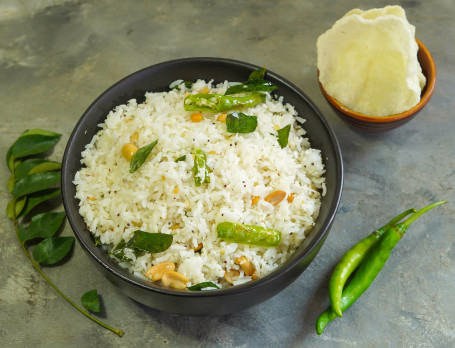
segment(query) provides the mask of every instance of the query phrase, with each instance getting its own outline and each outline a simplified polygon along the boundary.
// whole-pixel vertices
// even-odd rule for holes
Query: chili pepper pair
[[[366,290],[371,284],[382,268],[389,257],[392,250],[402,237],[410,224],[423,214],[437,206],[447,203],[446,201],[440,201],[432,204],[416,212],[415,209],[410,209],[402,213],[393,219],[388,223],[359,242],[345,254],[335,268],[329,283],[329,294],[331,306],[318,317],[316,324],[316,331],[320,335],[328,323],[338,317],[341,317],[343,312],[353,304]],[[354,271],[356,271],[349,283],[345,286],[346,281]],[[415,213],[402,223],[398,223],[411,213]]]

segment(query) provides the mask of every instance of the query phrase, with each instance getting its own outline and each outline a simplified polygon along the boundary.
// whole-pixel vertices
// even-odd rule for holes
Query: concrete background
[[[62,266],[45,268],[45,272],[69,297],[78,302],[83,293],[95,287],[101,295],[105,311],[100,317],[108,323],[125,331],[124,337],[120,338],[92,323],[60,298],[31,267],[15,238],[12,223],[1,213],[0,221],[0,347],[11,347],[303,347],[455,347],[455,306],[454,189],[455,75],[454,71],[455,3],[451,0],[409,0],[396,2],[405,8],[409,21],[416,26],[416,34],[434,56],[438,70],[437,86],[433,98],[417,118],[401,128],[382,134],[368,134],[350,129],[331,110],[319,90],[316,74],[316,39],[347,11],[356,7],[364,9],[387,6],[387,1],[316,0],[298,1],[146,1],[70,0],[24,1],[2,0],[0,6],[0,145],[2,156],[17,137],[27,128],[44,128],[64,134],[51,157],[60,160],[72,128],[89,104],[109,86],[128,74],[150,65],[171,59],[196,56],[214,56],[231,58],[262,65],[294,82],[317,104],[336,132],[344,154],[345,184],[341,205],[330,235],[314,262],[293,284],[269,301],[239,313],[221,317],[186,317],[162,313],[143,306],[126,297],[99,274],[77,244],[69,261]],[[339,319],[330,324],[322,336],[317,336],[314,329],[315,319],[328,306],[327,287],[331,271],[345,251],[375,228],[406,208],[423,206],[446,198],[450,203],[427,214],[411,227],[370,289]],[[3,213],[11,196],[5,188],[9,173],[3,159],[0,164],[0,209]],[[67,223],[62,234],[73,234]]]

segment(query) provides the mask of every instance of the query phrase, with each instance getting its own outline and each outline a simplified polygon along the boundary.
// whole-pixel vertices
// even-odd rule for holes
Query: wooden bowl
[[[417,56],[423,72],[426,78],[426,84],[422,91],[421,99],[417,105],[406,111],[398,114],[387,116],[369,116],[354,111],[344,106],[334,98],[327,94],[320,82],[319,83],[321,90],[325,97],[339,117],[349,125],[362,130],[370,132],[380,132],[390,130],[398,127],[408,122],[416,116],[419,111],[421,111],[428,102],[433,94],[435,88],[437,75],[436,67],[433,59],[430,53],[423,43],[416,38],[419,48]]]

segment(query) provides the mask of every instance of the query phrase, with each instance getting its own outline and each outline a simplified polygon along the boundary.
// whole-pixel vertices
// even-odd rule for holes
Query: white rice
[[[243,255],[256,267],[255,275],[260,277],[270,272],[283,262],[295,251],[318,216],[321,195],[325,194],[324,168],[319,150],[311,148],[303,129],[298,126],[296,119],[302,122],[292,105],[284,104],[282,98],[275,99],[268,94],[266,102],[241,112],[258,116],[258,126],[254,132],[246,134],[232,134],[227,132],[225,123],[216,121],[218,114],[203,113],[203,122],[192,122],[188,111],[183,109],[186,87],[160,93],[147,93],[145,103],[139,104],[133,99],[110,112],[98,132],[82,153],[83,168],[75,175],[76,196],[80,201],[80,211],[90,231],[111,249],[122,240],[128,241],[136,230],[173,234],[173,243],[169,249],[161,253],[144,255],[136,259],[133,253],[129,255],[134,261],[120,263],[137,276],[145,279],[145,272],[153,265],[167,260],[176,263],[176,269],[190,280],[188,286],[208,280],[222,286],[229,286],[222,278],[226,270],[235,269],[240,271],[240,276],[235,280],[234,286],[251,280],[234,261]],[[223,241],[217,238],[216,225],[225,221],[277,229],[283,234],[278,247],[257,247]],[[129,162],[122,156],[122,147],[136,132],[139,136],[136,145],[142,147],[158,139],[158,143],[145,163],[133,174],[129,173]],[[198,147],[205,151],[210,172],[210,181],[196,188],[193,175],[193,158],[188,154],[185,161],[175,162],[176,158],[189,153]],[[189,93],[196,93],[206,87],[213,93],[223,94],[230,84],[226,82],[215,86],[198,79]],[[292,123],[288,146],[281,150],[277,140],[277,129]],[[286,198],[274,207],[263,198],[278,189],[287,192]],[[199,243],[204,243],[199,254],[193,250]],[[252,196],[261,197],[257,204],[252,205]],[[292,193],[294,198],[291,203],[287,199]]]

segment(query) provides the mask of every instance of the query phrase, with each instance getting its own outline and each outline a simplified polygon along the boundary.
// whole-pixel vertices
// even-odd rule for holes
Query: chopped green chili
[[[186,155],[184,155],[180,157],[175,160],[175,162],[185,161],[186,159]]]
[[[265,80],[259,79],[255,79],[247,81],[241,84],[235,85],[230,87],[226,90],[225,95],[229,95],[232,94],[245,92],[256,91],[270,92],[278,88],[277,86],[270,82]]]
[[[209,171],[208,171],[206,155],[205,154],[201,149],[198,148],[192,151],[193,156],[194,154],[194,158],[193,173],[196,187],[197,186],[201,186],[203,182],[204,183],[209,183],[210,181]]]

